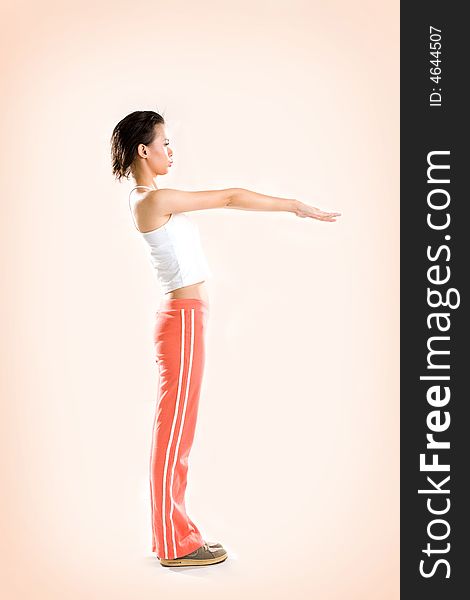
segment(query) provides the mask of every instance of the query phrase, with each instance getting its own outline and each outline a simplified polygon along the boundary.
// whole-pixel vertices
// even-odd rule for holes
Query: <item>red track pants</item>
[[[160,558],[172,559],[186,555],[205,543],[199,530],[186,513],[184,496],[187,482],[188,458],[194,437],[205,358],[205,336],[209,307],[205,301],[198,299],[175,299],[167,298],[162,300],[156,315],[154,331],[155,357],[159,368],[158,397],[153,429],[150,465],[150,482],[152,525],[152,550]]]

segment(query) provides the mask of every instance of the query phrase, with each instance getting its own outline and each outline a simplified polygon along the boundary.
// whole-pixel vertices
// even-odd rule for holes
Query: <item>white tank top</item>
[[[137,230],[142,236],[149,247],[150,253],[149,258],[164,293],[167,293],[176,289],[204,281],[213,275],[205,256],[201,243],[198,227],[185,213],[173,213],[165,224],[149,232],[141,232],[137,229],[131,208],[131,213]],[[131,193],[138,187],[145,187],[149,189],[153,189],[146,186],[135,186],[129,194],[129,207]]]

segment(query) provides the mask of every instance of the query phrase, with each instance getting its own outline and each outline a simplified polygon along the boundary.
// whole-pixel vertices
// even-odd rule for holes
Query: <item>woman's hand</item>
[[[308,217],[323,221],[336,222],[336,217],[341,215],[341,213],[335,212],[327,212],[323,211],[316,207],[308,205],[299,201],[296,205],[295,214],[299,217],[304,218]]]

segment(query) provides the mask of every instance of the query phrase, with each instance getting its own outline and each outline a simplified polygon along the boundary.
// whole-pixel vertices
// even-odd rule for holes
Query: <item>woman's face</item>
[[[173,161],[173,152],[170,147],[165,125],[160,124],[155,126],[156,128],[156,136],[153,142],[147,148],[147,160],[149,161],[151,170],[157,175],[162,175],[167,173]]]

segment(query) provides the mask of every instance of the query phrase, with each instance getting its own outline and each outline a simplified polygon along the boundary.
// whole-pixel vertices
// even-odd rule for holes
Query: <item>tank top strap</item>
[[[150,190],[155,189],[148,186],[136,185],[138,186],[136,186],[130,190],[128,198],[129,208],[134,224],[136,230],[140,233],[142,233],[137,227],[133,212],[131,206],[130,198],[133,191],[138,188],[145,188]]]

